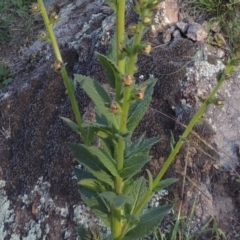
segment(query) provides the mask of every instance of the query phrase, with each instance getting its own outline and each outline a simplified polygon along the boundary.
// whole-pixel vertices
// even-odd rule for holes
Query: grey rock
[[[169,27],[168,29],[164,31],[163,36],[163,41],[165,44],[170,42],[171,40],[171,30]]]
[[[188,24],[183,22],[177,22],[176,25],[180,31],[184,34],[186,34],[188,29]]]
[[[187,37],[193,40],[193,41],[197,41],[202,42],[207,39],[208,34],[200,24],[194,23],[190,23],[187,32]]]
[[[178,30],[175,30],[172,34],[173,38],[181,38],[182,36],[180,30],[176,29]]]

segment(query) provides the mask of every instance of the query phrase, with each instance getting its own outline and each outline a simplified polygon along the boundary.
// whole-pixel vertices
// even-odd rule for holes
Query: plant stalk
[[[65,87],[67,90],[68,96],[69,96],[73,111],[78,125],[80,130],[82,139],[83,139],[84,143],[87,143],[87,135],[85,130],[82,126],[82,119],[78,106],[77,101],[75,97],[73,88],[68,76],[66,69],[64,65],[63,61],[58,44],[53,30],[53,24],[50,22],[43,0],[38,0],[38,3],[41,10],[41,14],[43,18],[48,34],[48,36],[51,42],[54,52],[56,59],[60,61],[63,65],[61,70],[61,74],[64,82]]]
[[[120,57],[123,46],[125,39],[125,10],[126,0],[118,0],[117,3],[116,24],[117,32],[117,53],[118,57],[117,62],[119,69],[122,75],[125,75],[125,59],[120,59]],[[118,209],[116,208],[112,208],[111,214],[112,222],[112,229],[114,240],[116,240],[120,239],[120,237],[122,229],[122,225],[121,218],[122,208]],[[115,151],[117,154],[116,163],[117,161],[117,169],[119,172],[122,170],[124,161],[124,155],[125,143],[123,139],[119,137],[117,145],[115,147]],[[121,194],[122,192],[122,178],[118,176],[118,177],[115,178],[115,190],[116,194]],[[126,122],[124,126],[124,124],[122,118],[128,113],[128,109],[125,107],[122,112],[120,127],[119,131],[121,132],[119,133],[124,133],[126,128]],[[118,95],[119,95],[117,87],[116,86],[116,91]],[[120,96],[116,96],[117,100]],[[124,98],[125,100],[125,95]]]
[[[225,74],[222,74],[221,78],[219,79],[217,84],[211,93],[201,106],[190,122],[182,135],[173,150],[169,156],[153,182],[153,190],[155,189],[168,169],[184,143],[185,143],[185,140],[191,132],[194,126],[196,125],[208,106],[211,102],[215,95],[218,91],[222,85],[225,80],[226,79]],[[142,200],[136,207],[134,210],[133,214],[138,214],[142,211],[144,207],[149,201],[153,192],[149,190],[148,190]]]
[[[122,74],[125,74],[125,59],[120,60],[120,56],[121,52],[125,39],[125,10],[126,0],[118,0],[117,3],[117,12],[116,16],[117,32],[117,42],[118,62],[118,66]]]

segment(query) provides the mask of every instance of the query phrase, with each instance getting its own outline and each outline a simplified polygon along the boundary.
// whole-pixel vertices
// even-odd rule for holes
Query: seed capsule
[[[142,51],[143,49],[143,53],[147,54],[148,55],[149,55],[152,49],[151,44],[147,44],[143,47]]]
[[[32,3],[30,6],[30,10],[35,13],[41,12],[40,11],[40,6],[36,3]]]
[[[56,60],[53,65],[54,70],[56,71],[60,71],[62,68],[62,62],[60,60]]]
[[[143,18],[142,23],[147,26],[151,24],[152,19],[151,18],[146,16],[146,17]]]
[[[136,24],[130,24],[128,27],[128,31],[129,35],[134,35],[138,33],[138,28]]]
[[[55,22],[59,20],[59,16],[55,11],[50,14],[50,18],[52,22]]]
[[[131,76],[130,75],[126,75],[123,79],[123,81],[125,85],[126,86],[130,86],[131,85],[133,81]]]
[[[47,41],[49,39],[46,32],[42,31],[39,33],[39,38],[43,41]]]
[[[144,93],[145,93],[143,89],[141,89],[137,91],[136,96],[137,99],[142,100],[144,97]]]
[[[114,101],[114,102],[111,103],[110,107],[110,111],[115,114],[119,112],[120,111],[120,107],[118,103]]]

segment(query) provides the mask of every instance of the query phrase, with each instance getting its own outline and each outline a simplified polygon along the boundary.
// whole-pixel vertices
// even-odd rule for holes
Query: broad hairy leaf
[[[73,131],[80,135],[81,135],[81,133],[78,125],[69,119],[64,117],[60,117]]]
[[[120,84],[115,82],[117,81],[121,83],[121,75],[120,71],[118,67],[113,60],[112,60],[106,56],[99,53],[96,53],[97,56],[99,60],[104,68],[106,72],[108,82],[110,86],[111,86],[114,90],[116,86]]]
[[[81,240],[100,240],[102,239],[100,234],[100,230],[95,226],[91,227],[90,227],[86,229],[83,227],[79,227],[77,228],[77,232],[80,237]]]
[[[79,163],[84,165],[97,179],[108,184],[112,187],[114,186],[112,175],[115,176],[117,173],[116,167],[115,167],[113,162],[109,159],[102,153],[99,153],[102,151],[95,146],[89,147],[82,144],[77,144],[67,143],[67,145],[73,153],[75,157]],[[104,164],[102,159],[100,159],[100,156],[105,158]],[[98,156],[94,155],[96,154],[100,154]],[[98,149],[99,151],[95,150]]]
[[[137,205],[142,199],[142,198],[144,195],[148,190],[145,178],[144,177],[140,177],[140,178],[133,182],[133,183],[128,190],[128,194],[133,197],[134,201],[132,205],[131,206],[131,214]]]
[[[87,178],[85,179],[81,179],[83,180],[79,181],[79,184],[84,187],[88,188],[94,191],[100,193],[98,192],[103,192],[107,190],[105,186],[99,181],[97,179]]]
[[[116,162],[108,152],[103,149],[101,149],[95,146],[90,146],[92,147],[87,147],[92,154],[99,158],[99,159],[102,163],[109,171],[114,177],[118,176],[118,172],[116,166]]]
[[[117,54],[118,56],[118,53],[117,48],[118,50],[117,43],[117,36],[116,31],[112,37],[111,41],[109,45],[107,53],[107,57],[113,61],[113,62],[117,63],[118,58]]]
[[[147,236],[153,232],[155,228],[159,225],[166,214],[170,211],[172,207],[170,206],[160,206],[149,210],[145,213],[140,216],[140,220],[136,226],[128,232],[127,233],[124,237],[123,240],[138,240],[142,238]]]
[[[114,131],[111,127],[110,127],[107,125],[95,122],[89,121],[84,121],[82,125],[83,127],[87,127],[91,129],[93,129],[94,133],[95,131],[97,135],[104,138],[108,137],[114,134],[111,133]]]
[[[134,130],[145,114],[148,108],[152,98],[152,96],[154,85],[155,85],[157,80],[153,78],[149,78],[145,83],[146,84],[146,88],[143,100],[139,101],[136,102],[130,105],[128,122],[127,123],[127,127],[128,131],[134,131]],[[143,85],[144,86],[145,88],[145,85]]]
[[[92,179],[96,179],[91,173],[85,170],[81,169],[77,167],[74,167],[73,169],[74,173],[77,178],[78,181],[80,181],[84,179],[90,178]]]
[[[103,192],[99,194],[99,195],[105,199],[111,204],[115,206],[117,208],[121,207],[122,206],[127,203],[131,204],[133,202],[133,198],[131,196],[122,194],[118,195],[116,193],[109,191],[105,191],[107,192]]]
[[[174,183],[178,181],[178,179],[176,178],[169,178],[165,179],[159,182],[157,186],[155,187],[154,191],[158,191],[166,188]]]
[[[136,154],[129,157],[130,158],[125,159],[123,169],[120,173],[120,176],[125,179],[129,178],[133,176],[138,173],[141,169],[147,162],[151,160],[151,158],[149,155],[143,154]]]
[[[125,150],[125,157],[127,158],[132,155],[137,154],[135,153],[145,152],[147,153],[151,148],[153,145],[160,141],[161,138],[159,137],[155,137],[147,139],[145,138],[145,134],[143,134],[138,140],[133,143],[128,147]]]
[[[81,193],[81,198],[88,207],[104,222],[106,226],[110,226],[109,217],[108,219],[109,211],[109,210],[106,205],[102,198],[95,192],[89,189],[82,186],[79,189],[80,195]]]
[[[110,111],[109,107],[111,103],[111,99],[110,97],[104,88],[98,82],[91,78],[83,75],[76,74],[75,77],[76,81],[80,84],[83,89],[92,100],[95,104],[95,105],[99,112],[100,112],[107,118],[108,122],[115,126],[117,130],[118,129],[119,121],[119,116],[114,114]]]
[[[106,226],[110,226],[109,217],[108,219],[109,210],[106,205],[105,203],[99,195],[99,194],[83,186],[79,185],[79,191],[81,195],[81,198],[87,206],[89,206],[94,213],[104,222]],[[87,178],[96,179],[90,172],[75,167],[74,170],[75,174],[77,177],[78,181],[81,181]]]

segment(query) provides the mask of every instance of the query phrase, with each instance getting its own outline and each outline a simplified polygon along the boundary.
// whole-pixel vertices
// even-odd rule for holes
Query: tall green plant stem
[[[120,60],[120,56],[125,39],[125,10],[126,0],[117,0],[117,12],[116,16],[117,32],[117,42],[118,62],[118,66],[122,74],[125,74],[125,59]]]
[[[117,63],[121,73],[125,76],[125,59],[120,59],[120,55],[122,50],[125,39],[125,8],[126,0],[117,0],[116,26],[117,30],[117,50],[118,56]],[[121,220],[120,216],[121,216],[122,209],[116,209],[112,208],[112,227],[114,238],[114,240],[118,240],[121,234],[122,226]],[[118,142],[115,148],[115,152],[117,153],[117,160],[116,158],[118,172],[119,171],[121,171],[123,167],[124,155],[125,143],[123,139],[119,138]],[[118,195],[122,193],[122,188],[123,182],[122,184],[123,179],[119,176],[115,178],[115,191]],[[122,128],[120,125],[120,133],[124,133]],[[124,111],[123,109],[123,113],[124,115]]]
[[[148,202],[155,189],[168,169],[178,153],[182,146],[184,144],[186,139],[191,132],[194,126],[196,125],[208,106],[212,101],[213,100],[215,95],[218,91],[222,85],[226,78],[225,75],[226,74],[222,74],[217,84],[211,93],[201,106],[190,122],[182,135],[171,153],[166,161],[155,179],[153,183],[153,189],[149,189],[146,193],[141,202],[138,204],[134,210],[133,214],[138,214],[142,211],[144,207]]]
[[[64,84],[67,90],[75,117],[80,130],[82,139],[83,139],[84,143],[87,143],[87,137],[85,129],[82,126],[82,119],[78,106],[74,93],[74,91],[70,81],[65,67],[64,63],[61,70],[62,79],[63,77]],[[62,58],[58,44],[52,27],[53,25],[50,21],[44,4],[42,0],[38,0],[38,3],[41,10],[41,14],[43,18],[48,34],[48,36],[51,42],[55,55],[56,59],[63,63],[63,59]]]

